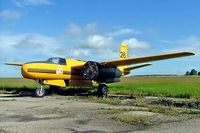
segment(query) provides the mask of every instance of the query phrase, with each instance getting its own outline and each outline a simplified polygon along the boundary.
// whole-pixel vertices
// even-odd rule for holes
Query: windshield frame
[[[48,59],[47,62],[49,63],[63,65],[67,65],[66,60],[65,58],[56,57],[52,57]]]

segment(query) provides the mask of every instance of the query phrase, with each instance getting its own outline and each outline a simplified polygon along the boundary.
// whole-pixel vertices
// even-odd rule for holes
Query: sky
[[[186,1],[182,0],[169,0],[165,1],[157,0],[0,0],[0,77],[21,77],[21,72],[19,67],[9,66],[4,65],[5,62],[23,63],[33,61],[41,61],[46,60],[51,57],[60,57],[94,61],[102,62],[103,61],[115,60],[119,58],[119,47],[121,42],[128,42],[129,53],[129,57],[136,57],[183,51],[190,51],[195,53],[195,56],[161,61],[152,62],[152,66],[135,70],[130,75],[157,74],[183,74],[188,70],[195,69],[200,71],[200,19],[199,15],[200,9],[200,0],[194,0]]]

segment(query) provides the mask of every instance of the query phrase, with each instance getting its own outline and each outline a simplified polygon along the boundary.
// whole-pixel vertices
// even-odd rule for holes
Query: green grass
[[[112,118],[112,119],[123,122],[128,123],[133,125],[137,124],[140,125],[138,124],[147,125],[152,125],[153,123],[149,117],[136,116],[132,115],[114,115]]]
[[[88,100],[92,102],[103,103],[108,104],[117,105],[121,103],[121,100],[118,98],[101,98],[93,97],[89,97]]]
[[[121,82],[117,83],[109,84],[109,93],[116,94],[126,94],[136,96],[159,96],[176,97],[183,98],[200,97],[200,77],[132,77],[130,78],[123,78],[122,77]],[[12,90],[27,89],[35,89],[36,85],[34,81],[32,80],[25,79],[19,78],[0,78],[0,90],[8,90],[8,91]],[[88,89],[91,91],[95,91],[97,85],[92,89]],[[64,89],[64,90],[73,89],[71,88],[66,88],[68,89]]]
[[[159,106],[149,106],[149,111],[152,112],[156,113],[160,113],[168,115],[177,116],[179,114],[178,110],[172,107],[167,107],[163,106],[159,105],[161,106],[157,105]]]
[[[109,93],[120,94],[127,94],[137,96],[161,96],[174,97],[189,98],[195,96],[200,96],[200,77],[134,77],[130,78],[122,78],[122,82],[120,83],[116,83],[109,85]]]
[[[34,89],[36,86],[35,82],[33,81],[35,80],[31,80],[22,78],[0,78],[0,89],[2,90],[6,90],[21,89]]]

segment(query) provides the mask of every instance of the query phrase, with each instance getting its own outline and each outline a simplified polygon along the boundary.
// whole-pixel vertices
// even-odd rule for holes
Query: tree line
[[[188,71],[184,74],[187,76],[192,75],[196,75],[200,76],[200,71],[198,72],[197,70],[193,69],[190,71]]]

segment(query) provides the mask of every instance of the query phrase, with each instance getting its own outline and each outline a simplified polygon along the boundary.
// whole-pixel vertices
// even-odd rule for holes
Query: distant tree
[[[197,75],[197,71],[194,69],[192,69],[190,73],[190,75]]]
[[[200,70],[198,73],[198,76],[200,76]]]
[[[185,74],[185,76],[189,76],[190,74],[190,72],[188,70]]]

